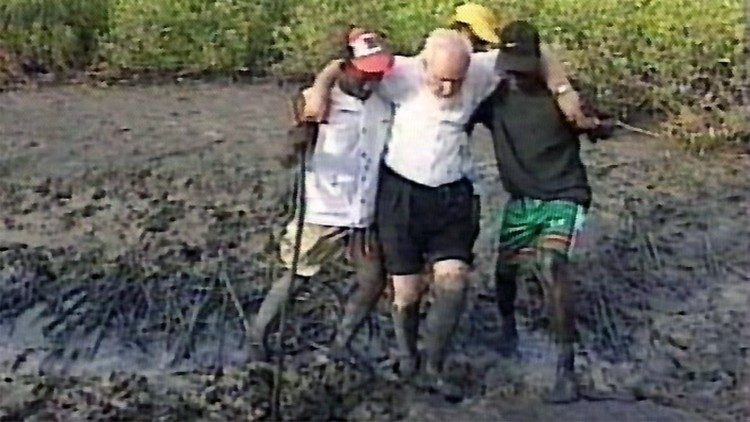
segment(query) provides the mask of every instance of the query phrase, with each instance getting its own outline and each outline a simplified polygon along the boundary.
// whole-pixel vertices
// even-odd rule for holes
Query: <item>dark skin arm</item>
[[[567,120],[580,129],[590,129],[596,127],[597,121],[585,115],[578,92],[573,89],[569,79],[566,74],[564,66],[560,60],[547,45],[542,44],[541,49],[541,66],[542,76],[549,90],[555,95],[558,106]],[[556,92],[561,87],[566,87],[563,93]]]
[[[307,96],[307,102],[305,106],[303,115],[306,120],[317,122],[324,122],[327,118],[330,95],[330,91],[336,81],[342,74],[342,67],[343,61],[338,59],[330,62],[317,76],[310,90],[310,95]]]
[[[298,93],[291,101],[292,124],[287,134],[287,141],[281,159],[282,165],[288,168],[294,165],[299,157],[300,152],[309,147],[314,146],[318,133],[318,123],[309,120],[304,117],[304,110],[307,98],[310,94],[305,90]]]
[[[465,130],[470,137],[473,133],[474,128],[477,124],[481,124],[491,130],[493,129],[492,125],[491,112],[491,101],[495,94],[493,93],[481,103],[473,113],[469,121],[465,126]]]

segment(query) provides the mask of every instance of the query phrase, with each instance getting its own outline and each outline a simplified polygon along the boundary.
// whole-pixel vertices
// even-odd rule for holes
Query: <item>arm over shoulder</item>
[[[333,60],[318,74],[312,86],[305,96],[305,103],[303,116],[304,120],[320,122],[325,121],[328,111],[328,107],[330,99],[330,91],[341,72],[342,60]]]

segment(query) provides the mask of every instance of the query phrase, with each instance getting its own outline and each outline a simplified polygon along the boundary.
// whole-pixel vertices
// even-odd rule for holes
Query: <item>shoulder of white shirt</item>
[[[474,68],[478,68],[486,72],[495,72],[495,65],[499,51],[500,50],[495,49],[487,51],[471,53],[471,63],[470,67]],[[404,74],[417,69],[420,64],[420,58],[418,55],[414,56],[404,56],[396,55],[395,57],[394,66],[392,70],[393,74],[403,75]]]

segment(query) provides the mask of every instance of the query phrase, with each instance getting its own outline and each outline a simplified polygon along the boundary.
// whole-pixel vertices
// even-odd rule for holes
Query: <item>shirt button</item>
[[[367,158],[367,154],[364,152],[362,152],[361,155],[362,158]]]
[[[367,129],[366,128],[362,128],[362,133],[365,134],[367,133]]]
[[[365,204],[366,203],[365,199],[361,199],[360,202],[361,204]]]
[[[367,179],[364,175],[361,179],[362,182],[365,182]]]

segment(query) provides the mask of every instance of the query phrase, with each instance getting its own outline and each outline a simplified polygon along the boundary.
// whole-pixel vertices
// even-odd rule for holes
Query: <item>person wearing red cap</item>
[[[354,27],[347,36],[347,57],[340,65],[340,75],[331,92],[330,111],[326,121],[318,125],[316,139],[305,177],[305,209],[295,284],[306,283],[326,264],[344,254],[354,266],[358,285],[347,302],[332,349],[333,357],[343,357],[352,338],[382,294],[385,284],[380,245],[374,225],[375,200],[380,162],[392,119],[391,104],[372,93],[373,88],[393,64],[394,58],[377,34]],[[270,324],[277,315],[290,290],[291,277],[285,276],[274,282],[252,323],[251,342],[251,357],[264,358],[263,340]],[[280,245],[280,257],[286,267],[291,268],[297,233],[297,217],[287,226]],[[303,100],[309,93],[302,91]]]

